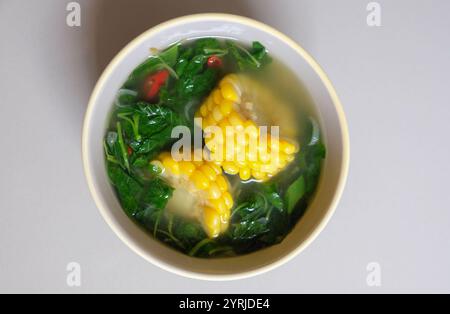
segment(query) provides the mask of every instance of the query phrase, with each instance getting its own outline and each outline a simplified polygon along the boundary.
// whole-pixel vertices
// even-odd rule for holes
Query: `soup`
[[[151,56],[133,71],[117,94],[105,136],[104,147],[108,176],[125,213],[152,236],[170,246],[190,256],[206,258],[235,256],[250,253],[281,242],[304,214],[313,196],[320,177],[322,161],[325,157],[325,148],[320,136],[320,129],[312,100],[298,78],[281,61],[273,58],[259,41],[248,45],[236,41],[213,38],[200,38],[177,43],[162,51],[151,50]]]

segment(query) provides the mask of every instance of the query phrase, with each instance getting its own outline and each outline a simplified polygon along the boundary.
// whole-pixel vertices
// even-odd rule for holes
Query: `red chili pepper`
[[[222,59],[215,55],[211,56],[210,56],[207,61],[207,66],[211,68],[218,68],[222,67],[223,61],[222,63]]]
[[[162,85],[165,83],[169,76],[169,74],[168,70],[161,70],[149,76],[145,81],[143,87],[143,91],[144,95],[147,100],[151,100],[155,98],[157,96]]]
[[[133,150],[129,145],[127,148],[127,152],[130,157],[133,153]]]

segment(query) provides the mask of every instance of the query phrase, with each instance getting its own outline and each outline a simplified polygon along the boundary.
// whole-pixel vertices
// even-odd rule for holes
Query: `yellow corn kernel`
[[[219,83],[219,87],[221,88],[226,84],[230,84],[234,86],[236,86],[238,85],[240,81],[238,76],[236,74],[232,73],[233,74],[229,74],[222,79]]]
[[[271,174],[272,173],[276,172],[278,167],[276,166],[278,165],[272,162],[269,162],[269,163],[261,165],[259,169],[262,172]]]
[[[193,159],[192,162],[196,167],[199,167],[204,164],[204,158],[205,158],[203,149],[199,148],[197,148],[193,150],[192,155],[191,155]]]
[[[280,150],[281,151],[288,155],[293,154],[297,152],[297,148],[296,145],[293,144],[283,140],[282,140],[279,142]]]
[[[267,141],[267,144],[270,149],[270,151],[279,152],[280,150],[280,141],[277,139],[270,137],[269,137]]]
[[[262,163],[267,163],[269,162],[271,158],[271,154],[268,152],[260,151],[259,156],[259,161]]]
[[[203,190],[207,189],[210,185],[210,181],[208,179],[201,171],[197,170],[195,171],[194,171],[190,178],[190,180],[194,183],[195,187],[199,190]]]
[[[221,192],[219,187],[217,183],[215,182],[211,182],[210,186],[208,189],[208,198],[211,199],[217,199],[221,197],[222,196],[222,192]]]
[[[235,158],[236,151],[235,148],[236,148],[235,145],[232,145],[227,143],[224,148],[225,156],[226,160],[234,160]]]
[[[261,164],[258,162],[250,162],[249,165],[251,169],[255,171],[259,171],[261,167]]]
[[[238,158],[234,161],[236,165],[240,168],[245,168],[247,165],[247,163],[245,159],[243,160],[241,160]]]
[[[239,167],[232,162],[227,161],[223,163],[223,168],[226,173],[231,175],[235,175],[235,174],[239,173]]]
[[[181,174],[185,175],[189,177],[190,177],[195,170],[196,168],[194,164],[188,161],[181,161],[179,164],[179,166]]]
[[[221,87],[221,94],[223,98],[229,100],[233,102],[238,102],[239,100],[239,96],[235,88],[232,84],[228,83],[224,83]]]
[[[223,198],[219,198],[215,199],[209,200],[209,202],[211,206],[215,211],[221,215],[225,214],[228,211],[227,208],[226,204]]]
[[[212,115],[215,121],[216,121],[220,122],[224,117],[221,111],[219,106],[216,106],[213,110]]]
[[[180,174],[180,170],[178,162],[177,162],[170,156],[165,156],[162,160],[162,162],[165,168],[175,175],[179,175]]]
[[[212,96],[209,96],[206,101],[206,103],[208,111],[212,111],[215,106],[214,100]]]
[[[293,161],[295,159],[295,155],[291,154],[292,155],[287,155],[286,157],[286,161],[289,163]]]
[[[233,111],[233,113],[232,111],[228,117],[228,119],[232,126],[239,126],[243,127],[243,123],[244,123],[241,117],[237,112]]]
[[[220,104],[219,106],[221,113],[225,116],[227,116],[232,112],[234,104],[232,101],[224,99]]]
[[[277,166],[278,169],[280,169],[284,168],[287,164],[286,155],[284,154],[279,154],[278,158],[274,159],[273,161]]]
[[[229,225],[229,220],[222,216],[221,217],[221,232],[225,232],[228,229]]]
[[[239,172],[239,177],[240,175],[241,180],[246,181],[250,179],[251,177],[251,172],[250,168],[246,168],[248,167],[244,168],[241,168]]]
[[[211,116],[213,115],[209,115],[204,119],[203,124],[205,130],[208,127],[217,125],[217,121],[215,121],[213,117]]]
[[[258,154],[256,150],[250,147],[249,146],[249,150],[246,153],[246,159],[248,163],[250,162],[254,162],[253,163],[258,161]]]
[[[221,105],[219,104],[223,101],[223,97],[221,91],[218,89],[217,89],[213,91],[213,94],[212,94],[215,105]]]
[[[226,207],[227,207],[228,210],[232,208],[234,204],[233,199],[230,193],[229,192],[225,192],[222,196],[223,199]]]
[[[212,152],[214,152],[216,149],[217,144],[215,140],[213,139],[215,138],[206,138],[205,140],[205,144],[208,149]]]
[[[221,121],[220,122],[218,125],[222,130],[222,136],[225,137],[226,135],[226,128],[230,126],[231,124],[227,118],[226,118]]]
[[[265,179],[265,173],[261,171],[253,170],[252,172],[252,176],[257,180],[261,180]]]
[[[208,108],[206,104],[203,104],[200,108],[200,113],[202,117],[206,117],[209,113],[209,112]]]
[[[217,237],[220,233],[221,229],[221,225],[220,216],[214,209],[207,207],[203,209],[203,215],[204,225],[207,233],[209,237],[213,238]]]
[[[226,210],[222,215],[221,213],[221,221],[222,223],[227,222],[229,221],[231,216],[231,212],[230,210]]]
[[[202,167],[201,166],[205,163],[202,161],[194,161],[196,160],[192,161],[192,162],[196,168]]]
[[[199,168],[199,169],[206,177],[207,178],[211,181],[215,181],[217,176],[217,175],[213,168],[207,164],[205,164],[200,167]]]
[[[219,189],[222,191],[220,192],[224,192],[227,191],[229,187],[228,188],[228,184],[226,180],[223,176],[218,176],[216,180],[217,185],[218,183]]]
[[[222,168],[220,167],[221,166],[214,163],[209,163],[209,166],[215,171],[216,175],[221,175],[222,173]]]
[[[259,132],[258,128],[254,122],[250,120],[248,120],[244,122],[244,127],[245,133],[249,136],[253,138],[257,138],[259,136]]]

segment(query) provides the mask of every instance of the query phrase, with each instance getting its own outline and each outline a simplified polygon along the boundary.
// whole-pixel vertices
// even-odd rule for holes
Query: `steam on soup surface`
[[[325,156],[325,148],[320,137],[320,130],[308,93],[295,75],[278,60],[273,59],[261,43],[255,42],[249,46],[236,41],[211,38],[203,38],[175,44],[161,52],[156,51],[132,72],[118,93],[111,115],[104,143],[108,175],[123,209],[128,216],[157,239],[184,253],[198,257],[223,257],[249,253],[281,242],[306,211],[320,176],[322,160]],[[179,138],[172,138],[172,131],[181,125],[188,131],[182,146]],[[184,145],[194,143],[195,132],[204,134],[199,147]]]

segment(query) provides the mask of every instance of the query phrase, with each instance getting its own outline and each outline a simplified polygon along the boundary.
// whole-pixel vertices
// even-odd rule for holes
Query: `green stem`
[[[208,48],[204,48],[204,53],[209,55],[212,54],[213,54],[220,57],[227,55],[230,52],[226,49],[218,49]]]
[[[206,238],[196,244],[191,250],[188,254],[190,256],[195,256],[200,249],[204,246],[210,243],[214,242],[214,240],[207,238]]]
[[[154,56],[161,62],[161,66],[165,69],[168,70],[171,75],[178,80],[179,78],[179,77],[173,68],[168,65],[160,56]]]
[[[261,64],[248,50],[241,46],[237,44],[235,46],[246,54],[247,54],[250,59],[254,62],[257,68],[258,68],[262,65]]]
[[[185,247],[180,240],[179,240],[175,237],[169,233],[165,231],[161,230],[158,230],[158,233],[160,233],[168,237],[177,244],[180,248],[184,250],[185,248]]]
[[[118,118],[119,118],[126,121],[131,125],[135,139],[138,141],[142,140],[141,139],[141,137],[139,133],[139,116],[138,114],[134,114],[133,116],[133,120],[129,118],[127,113],[120,113],[122,114],[118,114]]]
[[[221,246],[223,247],[219,247],[210,251],[209,254],[211,256],[218,253],[219,252],[234,252],[233,248],[229,246]]]
[[[106,141],[103,141],[104,150],[106,155],[107,161],[112,163],[119,164],[119,163],[115,157],[113,155],[109,154],[109,151],[107,146]]]
[[[125,167],[126,167],[129,172],[130,168],[130,167],[128,159],[127,150],[125,146],[125,145],[122,132],[122,127],[120,122],[117,122],[118,141],[121,149],[122,156],[124,160]]]
[[[154,225],[154,230],[153,234],[155,238],[156,237],[158,230],[160,219],[161,219],[162,211],[160,211]]]

